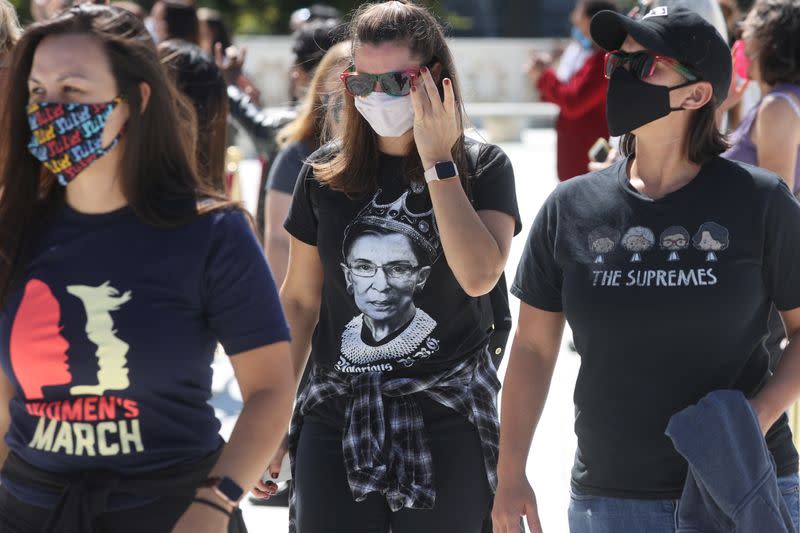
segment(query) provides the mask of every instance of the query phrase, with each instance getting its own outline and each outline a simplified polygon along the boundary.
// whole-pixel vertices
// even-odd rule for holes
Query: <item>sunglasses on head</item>
[[[674,59],[666,56],[662,56],[648,50],[644,50],[635,52],[626,52],[617,50],[606,53],[605,58],[604,74],[607,79],[611,79],[614,71],[620,67],[626,68],[635,76],[641,80],[645,80],[654,75],[657,63],[661,63],[665,64],[685,77],[688,81],[696,81],[698,78],[691,70]]]
[[[410,69],[379,74],[369,74],[356,72],[354,67],[351,67],[341,74],[341,78],[348,93],[353,96],[363,97],[371,94],[374,90],[377,82],[386,94],[393,96],[405,96],[410,94],[413,82],[420,74],[420,69]]]

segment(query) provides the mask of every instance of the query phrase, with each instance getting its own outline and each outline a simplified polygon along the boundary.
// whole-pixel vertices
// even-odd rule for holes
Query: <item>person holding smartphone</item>
[[[538,91],[543,101],[559,105],[559,115],[556,122],[557,148],[557,173],[559,180],[563,181],[586,173],[590,161],[588,152],[598,138],[608,137],[608,129],[605,112],[605,100],[607,81],[602,74],[604,53],[589,37],[589,24],[592,16],[601,11],[617,9],[616,2],[608,0],[580,0],[576,4],[570,19],[573,26],[572,34],[574,41],[583,48],[585,60],[568,78],[559,77],[559,72],[552,67],[552,58],[544,54],[534,55],[529,66],[528,74],[532,84]]]

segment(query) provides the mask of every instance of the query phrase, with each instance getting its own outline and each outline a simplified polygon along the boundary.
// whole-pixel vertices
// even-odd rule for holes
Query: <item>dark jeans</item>
[[[390,531],[394,533],[440,533],[444,532],[481,533],[483,523],[490,513],[492,498],[486,475],[481,445],[476,428],[462,417],[454,413],[433,421],[426,420],[426,428],[435,470],[436,503],[432,510],[405,509],[392,513],[383,496],[376,493],[370,494],[363,503],[354,500],[346,478],[342,448],[342,431],[312,416],[306,417],[301,431],[295,463],[295,486],[298,533],[386,533]]]
[[[177,521],[191,502],[193,494],[170,497],[163,497],[150,504],[125,510],[105,513],[99,516],[95,523],[95,531],[99,533],[169,533]],[[49,510],[22,502],[7,491],[4,487],[0,486],[0,533],[41,533],[50,515]],[[230,522],[229,533],[247,533],[240,511],[238,509]]]

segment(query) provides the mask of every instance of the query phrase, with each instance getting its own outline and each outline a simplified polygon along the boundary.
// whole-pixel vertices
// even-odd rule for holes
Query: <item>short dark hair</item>
[[[194,5],[176,0],[161,0],[165,6],[164,17],[168,30],[168,39],[180,39],[197,45],[199,41],[199,24],[197,16],[197,11]]]
[[[207,8],[198,8],[197,13],[198,21],[205,23],[210,31],[213,35],[212,40],[212,45],[218,43],[222,45],[223,51],[231,46],[232,42],[229,31],[222,15],[218,10]]]
[[[691,162],[701,165],[714,157],[718,156],[729,148],[726,138],[717,126],[714,101],[712,100],[695,112],[690,123],[688,135],[685,140],[685,146],[688,151],[688,157]],[[623,155],[635,157],[635,134],[629,133],[623,137],[620,147]]]
[[[598,13],[606,10],[615,11],[619,11],[619,7],[616,1],[610,0],[581,0],[581,5],[587,17],[591,18]]]
[[[324,55],[332,46],[341,41],[344,35],[344,28],[337,22],[333,20],[320,20],[305,24],[295,32],[292,50],[295,56],[296,64],[308,73],[312,73],[316,68]]]
[[[781,83],[800,85],[800,15],[800,4],[795,0],[758,0],[745,20],[745,29],[753,33],[754,43],[759,51],[757,59],[760,68],[762,80],[769,85],[775,85]]]

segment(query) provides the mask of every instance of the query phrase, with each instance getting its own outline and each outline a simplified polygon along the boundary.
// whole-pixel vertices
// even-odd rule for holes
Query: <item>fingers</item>
[[[425,105],[424,100],[427,99],[427,95],[421,85],[418,78],[415,78],[412,83],[411,96],[413,111],[414,109],[415,120],[421,120],[425,115]]]
[[[224,68],[224,60],[222,43],[218,42],[214,44],[214,57],[215,63],[220,69]]]
[[[238,70],[243,66],[246,50],[243,48],[237,48],[231,45],[226,51],[226,59],[230,62],[230,66]]]
[[[526,517],[527,524],[529,529],[531,533],[543,533],[542,527],[537,513],[534,511],[529,511]]]
[[[281,471],[281,467],[282,459],[276,459],[268,465],[268,471],[273,479],[277,479]]]
[[[448,77],[443,80],[444,96],[444,109],[447,114],[451,116],[455,116],[457,104],[455,98],[454,90],[452,82]]]
[[[432,110],[437,111],[442,109],[442,100],[440,97],[438,89],[430,71],[426,66],[421,71],[421,75],[424,87]]]
[[[519,515],[504,515],[500,517],[492,517],[493,533],[524,533],[524,529],[522,519]],[[532,533],[541,533],[541,529],[537,530],[532,529]]]
[[[278,492],[278,486],[274,483],[270,482],[266,483],[259,481],[255,487],[253,487],[252,492],[255,497],[262,499],[268,499],[273,496]]]

